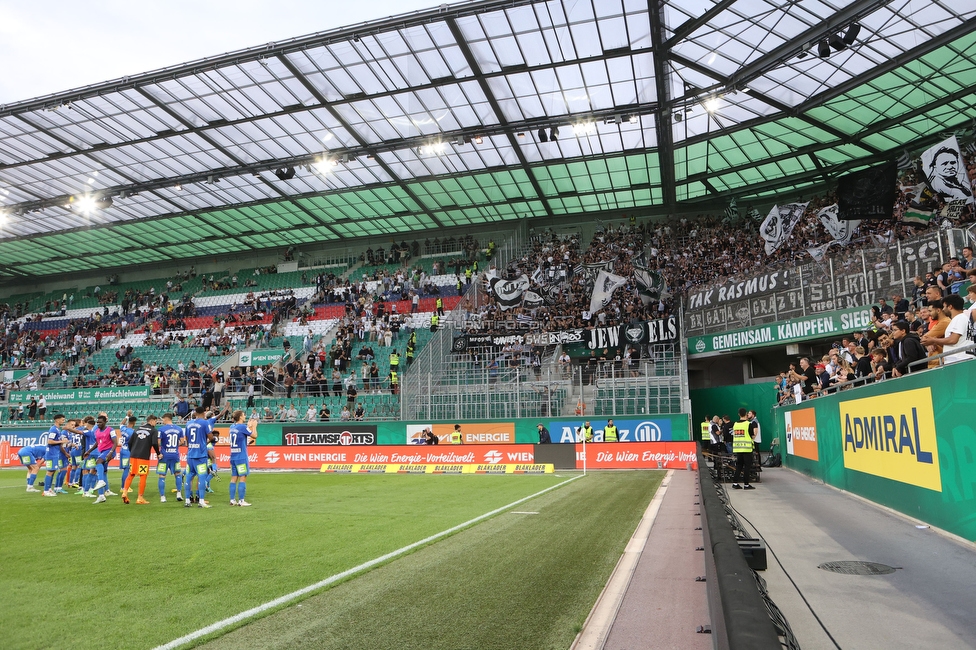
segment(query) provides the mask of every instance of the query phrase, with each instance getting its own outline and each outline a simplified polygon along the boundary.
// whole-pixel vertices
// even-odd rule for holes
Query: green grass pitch
[[[153,475],[147,491],[150,506],[122,505],[117,496],[102,505],[73,494],[49,498],[23,492],[25,471],[0,471],[0,625],[5,649],[53,647],[152,648],[396,550],[569,479],[573,474],[538,476],[436,476],[284,474],[253,474],[249,481],[250,508],[229,507],[226,476],[214,483],[213,509],[184,508],[178,502],[159,503]],[[661,480],[662,472],[608,472],[591,474],[336,585],[196,642],[197,646],[237,648],[567,648],[579,630]],[[118,471],[112,471],[110,485],[117,490]]]

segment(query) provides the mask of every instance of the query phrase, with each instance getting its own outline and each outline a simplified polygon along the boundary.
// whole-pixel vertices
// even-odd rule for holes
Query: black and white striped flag
[[[909,169],[913,166],[913,162],[911,156],[907,150],[903,150],[897,161],[897,168],[900,170]]]
[[[739,215],[735,197],[732,197],[729,204],[724,213],[725,217],[725,222],[728,223],[735,221]]]

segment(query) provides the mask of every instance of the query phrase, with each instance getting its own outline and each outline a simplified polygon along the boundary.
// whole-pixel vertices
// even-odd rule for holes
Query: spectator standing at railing
[[[928,306],[930,317],[927,333],[921,337],[921,343],[927,347],[930,357],[942,354],[943,350],[943,344],[936,342],[943,337],[950,322],[950,318],[943,312],[943,302],[940,298],[930,302]],[[939,360],[935,360],[928,364],[928,368],[935,368],[940,366]]]
[[[951,319],[944,332],[944,336],[930,338],[931,343],[943,346],[943,351],[948,355],[943,359],[946,364],[967,360],[973,357],[965,352],[956,353],[956,351],[969,345],[972,341],[968,338],[972,318],[971,314],[964,311],[964,302],[962,297],[957,294],[950,294],[944,300],[944,312]]]
[[[911,332],[909,323],[903,319],[892,324],[892,337],[894,341],[894,347],[896,360],[892,369],[892,377],[899,377],[922,368],[919,366],[911,366],[910,364],[925,358],[926,353],[917,334]]]

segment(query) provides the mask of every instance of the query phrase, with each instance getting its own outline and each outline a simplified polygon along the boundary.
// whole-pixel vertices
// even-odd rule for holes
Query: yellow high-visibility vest
[[[753,449],[753,442],[749,433],[750,422],[746,421],[737,421],[733,427],[733,453],[752,453]]]

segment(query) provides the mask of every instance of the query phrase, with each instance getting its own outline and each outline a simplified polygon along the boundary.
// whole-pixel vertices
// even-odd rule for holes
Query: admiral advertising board
[[[646,419],[626,419],[614,420],[614,424],[618,429],[618,442],[664,442],[672,440],[671,420],[648,418]],[[553,443],[574,443],[578,441],[576,431],[586,420],[581,418],[573,420],[554,420],[549,423],[550,436]],[[609,420],[600,420],[590,419],[591,426],[594,430],[593,442],[603,442],[604,428]]]
[[[377,441],[377,426],[353,422],[341,422],[333,424],[328,423],[314,424],[307,424],[294,426],[286,424],[282,426],[282,441],[285,446],[354,446],[375,445]]]
[[[846,468],[931,490],[941,492],[942,486],[931,387],[860,399],[843,401],[839,403],[844,466]]]

